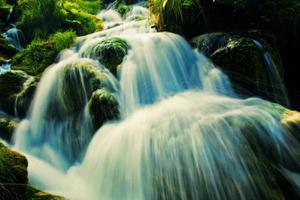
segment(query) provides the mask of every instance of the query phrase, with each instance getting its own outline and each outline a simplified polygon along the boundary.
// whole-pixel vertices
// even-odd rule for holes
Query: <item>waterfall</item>
[[[278,70],[278,66],[275,63],[271,55],[270,54],[263,46],[259,41],[255,40],[253,40],[256,45],[262,50],[263,57],[265,64],[267,72],[269,75],[270,80],[270,84],[272,87],[272,99],[273,99],[282,104],[288,107],[289,107],[289,100],[285,86],[281,76]]]
[[[127,21],[123,18],[106,16],[115,16],[115,11],[108,12],[99,15],[109,23],[122,20],[121,26],[106,26],[103,31],[78,38],[77,44],[72,48],[61,53],[59,62],[48,69],[44,74],[39,84],[29,116],[21,123],[15,135],[15,147],[25,153],[29,161],[29,182],[40,189],[67,197],[73,200],[157,200],[178,199],[182,200],[199,199],[262,199],[273,198],[284,199],[273,174],[280,173],[292,187],[297,187],[298,181],[289,174],[299,175],[299,144],[292,135],[284,131],[280,123],[285,108],[258,98],[241,99],[233,92],[231,84],[226,75],[201,54],[196,51],[180,36],[170,33],[155,33],[150,27],[147,21]],[[91,127],[91,117],[87,109],[88,100],[92,91],[100,87],[108,88],[116,97],[120,105],[121,117],[119,121],[109,121],[94,133]],[[89,50],[100,41],[116,36],[126,41],[130,47],[127,55],[119,67],[121,72],[115,78],[99,61],[88,58]],[[106,81],[90,85],[89,77],[104,77]],[[134,15],[145,13],[133,11]]]
[[[24,40],[23,34],[21,30],[17,29],[15,25],[12,25],[12,29],[11,27],[9,30],[2,34],[2,35],[7,42],[11,44],[19,51],[23,49],[22,42],[23,44]]]
[[[0,65],[0,74],[2,74],[10,70],[11,69],[11,65],[10,60],[6,60],[6,62],[4,64]]]

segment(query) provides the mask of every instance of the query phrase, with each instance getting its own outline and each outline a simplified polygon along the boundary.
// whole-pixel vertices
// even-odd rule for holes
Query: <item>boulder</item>
[[[112,38],[106,39],[98,43],[92,45],[85,51],[82,54],[83,57],[88,57],[97,60],[105,66],[114,74],[116,74],[118,65],[121,64],[124,58],[127,54],[129,49],[129,46],[126,41],[120,38],[114,37]]]
[[[22,155],[14,151],[9,149],[6,147],[1,143],[0,144],[0,189],[1,199],[10,200],[16,200],[23,199],[26,192],[26,187],[28,182],[27,175],[27,166],[28,164],[26,158]]]
[[[23,90],[23,86],[29,77],[27,74],[21,71],[9,71],[5,73],[0,75],[0,109],[10,114],[14,114],[15,102],[16,94],[17,94]]]
[[[88,106],[90,114],[91,114],[94,126],[94,129],[97,129],[103,125],[103,123],[109,120],[117,119],[118,118],[120,114],[119,110],[118,103],[115,97],[112,93],[105,89],[99,89],[95,91],[94,91],[88,103]]]
[[[30,106],[37,84],[38,79],[28,75],[24,72],[19,70],[12,70],[0,75],[0,109],[9,114],[22,118],[24,118]]]
[[[11,139],[13,135],[13,133],[16,128],[19,122],[14,119],[5,116],[1,116],[0,114],[0,138],[8,142],[10,142]]]
[[[209,34],[205,34],[192,39],[192,45],[209,58],[228,75],[237,93],[245,97],[254,96],[259,96],[285,105],[286,103],[284,97],[277,88],[281,88],[283,70],[280,57],[277,51],[268,44],[266,40],[256,35],[245,35],[237,33],[211,33]],[[274,78],[270,71],[271,70],[279,76],[278,84],[272,81]],[[265,57],[266,51],[273,61],[273,65],[269,65]]]
[[[53,195],[36,189],[30,186],[27,186],[26,194],[26,198],[25,196],[24,199],[29,200],[67,200],[64,197]]]

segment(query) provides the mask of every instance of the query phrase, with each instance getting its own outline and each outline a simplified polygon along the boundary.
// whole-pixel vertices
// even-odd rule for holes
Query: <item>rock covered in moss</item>
[[[59,100],[57,107],[59,113],[59,109],[65,113],[71,114],[74,113],[78,113],[78,111],[82,110],[94,91],[102,87],[107,78],[100,70],[89,61],[82,60],[77,62],[71,63],[64,66],[59,73],[61,73],[59,78],[58,83],[62,88],[57,88],[57,95],[63,94]]]
[[[26,196],[24,196],[24,199],[27,200],[67,200],[63,197],[54,195],[44,192],[41,191],[34,188],[30,186],[27,186],[26,192]]]
[[[26,114],[29,108],[34,95],[35,90],[37,85],[37,79],[33,77],[28,75],[24,72],[19,70],[12,70],[0,75],[0,109],[7,113],[21,118],[25,117]]]
[[[23,85],[29,77],[27,74],[21,71],[9,71],[5,73],[0,75],[0,103],[1,109],[9,113],[14,113],[15,95],[23,90]]]
[[[12,59],[12,69],[18,70],[22,70],[31,75],[39,75],[50,65],[54,63],[57,56],[60,51],[71,46],[75,41],[76,36],[74,32],[70,31],[65,32],[58,32],[51,36],[46,40],[35,40],[30,43],[27,47],[15,55]]]
[[[275,83],[271,83],[270,78],[271,75],[268,68],[264,55],[265,51],[269,52],[276,65],[272,66],[276,72],[277,70],[283,79],[283,71],[279,54],[263,39],[259,37],[254,39],[240,34],[230,33],[211,33],[209,34],[205,34],[197,37],[192,40],[192,44],[201,52],[208,57],[229,76],[237,92],[246,96],[258,96],[283,103],[283,99],[277,99],[271,92]]]
[[[18,124],[18,121],[15,120],[7,117],[3,116],[0,115],[0,138],[8,142],[10,142],[11,139],[13,135],[13,133],[16,128]]]
[[[92,117],[94,128],[97,129],[103,125],[103,123],[109,120],[117,119],[119,116],[119,110],[118,103],[114,95],[106,89],[99,89],[95,91],[94,91],[88,103],[88,105],[89,111]]]
[[[40,78],[33,77],[29,77],[23,85],[23,87],[22,91],[15,95],[15,115],[20,118],[25,118],[28,111],[30,107],[32,101],[34,97],[35,91],[36,91],[39,79]]]
[[[126,41],[120,38],[114,37],[113,38],[109,38],[104,40],[89,47],[88,47],[87,51],[84,51],[83,54],[84,57],[88,57],[97,60],[105,66],[114,74],[116,74],[118,65],[121,64],[124,58],[127,54],[129,49],[129,46]]]
[[[26,186],[28,181],[27,176],[27,166],[28,164],[26,158],[22,155],[5,147],[1,142],[0,144],[0,189],[1,199],[10,200],[14,200],[23,199],[26,192]]]
[[[281,123],[285,129],[287,129],[300,143],[300,112],[297,111],[287,110],[283,113]]]

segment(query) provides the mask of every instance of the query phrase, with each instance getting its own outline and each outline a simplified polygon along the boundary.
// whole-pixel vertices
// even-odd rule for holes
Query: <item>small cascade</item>
[[[272,93],[273,97],[272,98],[277,102],[288,107],[289,107],[289,100],[285,86],[281,76],[278,70],[278,66],[275,63],[271,55],[270,54],[263,46],[259,41],[255,40],[253,40],[256,45],[260,48],[263,53],[262,53],[265,63],[266,69],[270,79],[270,84],[272,87]]]
[[[8,24],[11,18],[13,13],[13,8],[15,7],[11,7],[8,15],[6,19],[6,21]]]
[[[148,105],[175,94],[190,89],[201,89],[208,92],[223,94],[234,96],[234,93],[230,85],[228,78],[216,68],[213,65],[207,58],[193,50],[184,39],[177,35],[169,33],[151,33],[146,34],[138,34],[131,36],[124,36],[131,46],[131,50],[125,61],[121,64],[120,97],[121,112],[126,116],[139,108],[143,105]]]
[[[10,60],[6,60],[4,64],[0,65],[0,74],[2,74],[10,70],[11,68],[11,64]]]
[[[111,75],[98,63],[92,60],[76,58],[72,57],[57,64],[50,68],[40,81],[30,114],[27,119],[22,121],[17,131],[15,141],[16,148],[36,156],[45,160],[60,169],[64,169],[75,161],[79,160],[83,153],[86,146],[92,137],[93,131],[91,117],[87,109],[88,101],[93,91],[103,86],[109,88],[114,88],[110,85]]]
[[[15,25],[12,25],[12,29],[11,27],[9,30],[2,34],[2,35],[7,42],[12,45],[19,51],[23,49],[24,38],[23,34],[21,30],[17,29]]]

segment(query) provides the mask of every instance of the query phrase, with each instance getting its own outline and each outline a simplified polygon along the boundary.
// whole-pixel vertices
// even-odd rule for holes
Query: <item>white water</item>
[[[17,29],[15,25],[12,25],[12,29],[11,27],[9,30],[2,34],[2,35],[6,41],[12,45],[19,51],[23,49],[22,43],[24,38],[23,39],[23,34],[21,30]]]
[[[7,60],[4,64],[0,65],[0,74],[2,74],[10,70],[11,69],[11,65],[10,60]]]
[[[62,53],[59,63],[51,67],[44,75],[41,81],[28,119],[23,121],[16,134],[16,147],[28,153],[30,182],[38,188],[76,200],[102,200],[209,199],[266,199],[273,191],[272,174],[261,163],[257,154],[271,157],[278,168],[284,168],[289,161],[293,161],[299,166],[295,151],[300,145],[288,134],[284,134],[279,122],[283,108],[256,98],[241,100],[236,97],[226,76],[203,56],[192,49],[182,37],[169,33],[152,33],[146,21],[130,22],[123,21],[122,25],[111,29],[79,38],[75,47]],[[92,140],[85,109],[87,101],[85,92],[76,96],[83,106],[77,115],[65,116],[70,106],[61,83],[64,77],[62,72],[66,65],[84,61],[90,63],[107,77],[107,87],[114,89],[119,100],[122,117],[120,121],[108,123],[96,132]],[[121,72],[118,81],[102,66],[95,61],[79,58],[88,47],[106,38],[116,35],[126,40],[131,48],[128,55],[120,66]],[[85,86],[81,80],[84,76],[75,77],[74,87],[82,91]],[[79,140],[74,152],[72,131],[79,135],[83,141]],[[72,162],[67,159],[72,154]],[[84,147],[88,144],[85,154]],[[61,140],[62,134],[66,140]]]
[[[279,103],[280,103],[285,106],[289,107],[289,101],[286,88],[278,70],[278,66],[275,63],[270,54],[263,46],[259,41],[255,40],[253,40],[256,45],[262,50],[263,57],[265,62],[266,69],[270,79],[270,85],[272,86],[272,90],[274,90],[270,93],[273,95],[272,98],[273,99]]]

